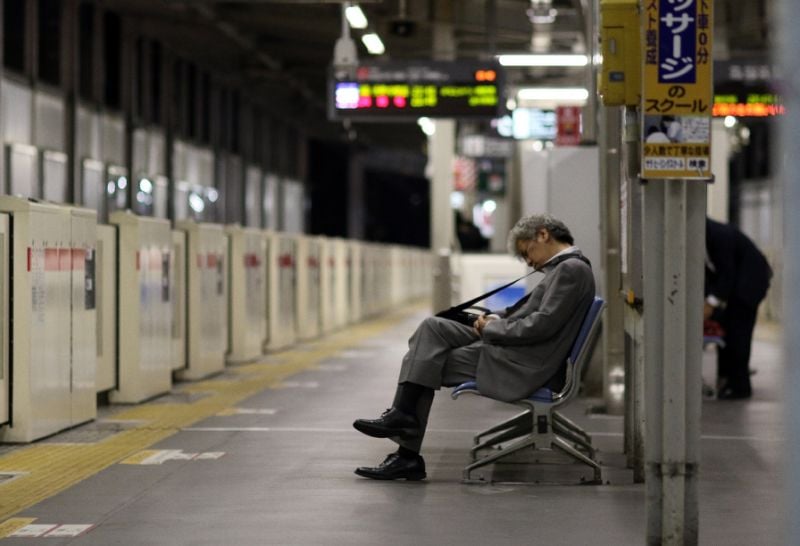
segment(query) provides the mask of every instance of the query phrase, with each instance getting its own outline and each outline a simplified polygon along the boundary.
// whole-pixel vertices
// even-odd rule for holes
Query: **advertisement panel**
[[[710,148],[712,101],[712,0],[647,0],[643,3],[644,55],[642,109],[642,177],[646,179],[670,178],[707,179],[711,176]]]

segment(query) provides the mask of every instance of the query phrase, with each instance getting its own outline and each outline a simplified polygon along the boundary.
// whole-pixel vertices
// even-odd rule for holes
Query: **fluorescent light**
[[[587,89],[583,88],[522,88],[518,90],[517,97],[520,100],[532,100],[569,101],[585,101],[589,95]]]
[[[431,136],[435,134],[436,127],[434,122],[430,118],[426,117],[422,117],[417,120],[418,125],[426,136]]]
[[[497,56],[499,63],[503,66],[534,67],[577,67],[586,66],[588,62],[586,55],[578,54],[506,54]]]
[[[355,29],[364,29],[369,25],[366,17],[361,8],[357,5],[351,5],[345,8],[345,16],[351,27]]]
[[[379,55],[385,53],[385,48],[380,38],[377,34],[373,33],[369,33],[362,36],[361,40],[365,47],[367,48],[368,52],[374,55]]]

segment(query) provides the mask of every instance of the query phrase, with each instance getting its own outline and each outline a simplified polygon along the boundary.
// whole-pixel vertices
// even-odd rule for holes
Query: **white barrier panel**
[[[349,283],[347,260],[347,242],[343,239],[335,239],[331,241],[333,276],[333,318],[334,326],[338,328],[345,326],[348,322],[349,310],[349,299],[347,295]]]
[[[277,233],[272,233],[269,248],[269,277],[270,281],[269,298],[269,335],[268,350],[282,349],[296,342],[296,300],[297,290],[296,267],[297,262],[296,253],[296,236]]]
[[[333,265],[334,261],[332,249],[331,240],[325,237],[319,239],[321,244],[320,263],[320,326],[322,335],[333,331],[335,322],[334,317],[334,280]]]
[[[321,326],[321,252],[323,239],[302,236],[298,238],[297,271],[298,287],[297,298],[297,334],[299,339],[306,340],[320,336]]]
[[[376,312],[383,313],[392,306],[392,276],[391,247],[387,245],[381,244],[378,250],[378,263],[376,281],[378,299]]]
[[[116,303],[116,228],[112,226],[97,225],[96,268],[95,278],[96,284],[96,324],[97,358],[95,385],[97,392],[107,391],[117,386],[116,363],[117,308]]]
[[[129,212],[116,211],[109,216],[111,224],[117,226],[119,246],[117,252],[119,282],[118,307],[119,331],[124,334],[118,339],[119,349],[118,366],[119,374],[117,387],[109,394],[112,402],[135,403],[169,391],[172,385],[170,352],[171,348],[171,304],[170,261],[172,243],[169,221],[137,216]]]
[[[361,251],[361,268],[362,272],[361,283],[359,290],[361,294],[362,312],[362,317],[370,317],[375,311],[375,307],[376,295],[373,287],[375,274],[375,258],[376,260],[375,246],[368,243],[363,243]]]
[[[266,340],[267,312],[267,235],[261,230],[232,225],[225,228],[229,241],[230,293],[228,362],[244,362],[258,359],[261,355]]]
[[[27,442],[55,433],[78,423],[73,418],[72,368],[71,355],[71,299],[72,271],[71,216],[69,208],[37,203],[18,197],[0,196],[0,210],[10,213],[13,219],[14,231],[11,244],[13,259],[13,288],[11,313],[8,319],[13,326],[10,375],[14,378],[12,389],[11,425],[0,430],[0,441],[13,442]],[[75,407],[83,407],[83,400],[75,400]],[[94,384],[88,391],[95,400]],[[87,392],[80,390],[80,397],[85,396]],[[79,375],[84,379],[83,371],[79,370]]]
[[[228,300],[227,293],[227,243],[222,225],[181,221],[176,227],[186,232],[187,236],[187,355],[187,367],[177,371],[179,378],[191,380],[199,379],[223,370],[227,345]]]
[[[0,315],[3,319],[0,323],[0,425],[9,423],[10,416],[10,389],[9,342],[9,320],[7,320],[10,315],[9,285],[10,275],[9,265],[10,259],[9,253],[10,249],[9,216],[5,214],[0,214]]]
[[[73,425],[94,419],[97,413],[96,386],[97,352],[96,305],[96,277],[97,214],[95,210],[82,208],[70,208],[71,234],[70,250],[71,256],[71,315],[70,319],[71,329],[71,420]]]
[[[389,247],[389,256],[390,268],[389,272],[390,286],[390,300],[392,305],[403,302],[406,298],[406,294],[408,287],[407,273],[408,265],[406,262],[406,254],[405,249],[398,247]]]
[[[322,267],[321,278],[322,290],[321,297],[322,319],[322,333],[328,333],[347,324],[349,308],[349,300],[347,296],[348,285],[347,268],[347,244],[345,240],[339,239],[322,239]]]
[[[426,297],[431,295],[432,291],[432,259],[430,251],[426,250],[417,250],[417,259],[418,267],[414,269],[417,273],[415,280],[415,284],[418,288],[418,297]]]
[[[357,241],[350,241],[348,244],[348,250],[347,265],[349,272],[349,285],[348,289],[349,307],[349,322],[354,323],[362,320],[362,295],[361,291],[362,275],[362,252],[363,244]]]
[[[178,230],[172,230],[173,258],[171,272],[171,284],[174,288],[172,301],[171,350],[171,370],[176,371],[186,367],[186,304],[187,284],[186,265],[187,261],[186,232]]]

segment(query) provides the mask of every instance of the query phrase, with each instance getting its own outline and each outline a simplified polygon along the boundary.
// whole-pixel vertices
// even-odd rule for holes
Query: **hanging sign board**
[[[645,0],[643,4],[644,56],[642,106],[642,178],[649,179],[679,178],[684,179],[707,179],[711,177],[710,147],[713,81],[711,49],[712,35],[712,0]]]
[[[500,65],[492,62],[452,61],[419,61],[363,64],[346,75],[332,70],[329,82],[329,118],[334,119],[349,119],[361,121],[415,120],[421,117],[442,118],[498,118],[501,103],[502,83]]]

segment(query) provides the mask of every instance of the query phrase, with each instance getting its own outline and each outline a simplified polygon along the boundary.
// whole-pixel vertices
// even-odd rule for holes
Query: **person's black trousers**
[[[752,337],[757,317],[757,310],[732,300],[725,310],[720,322],[725,331],[725,347],[718,350],[718,379],[723,390],[729,389],[731,393],[741,396],[751,396],[751,389],[749,363],[751,352]]]

